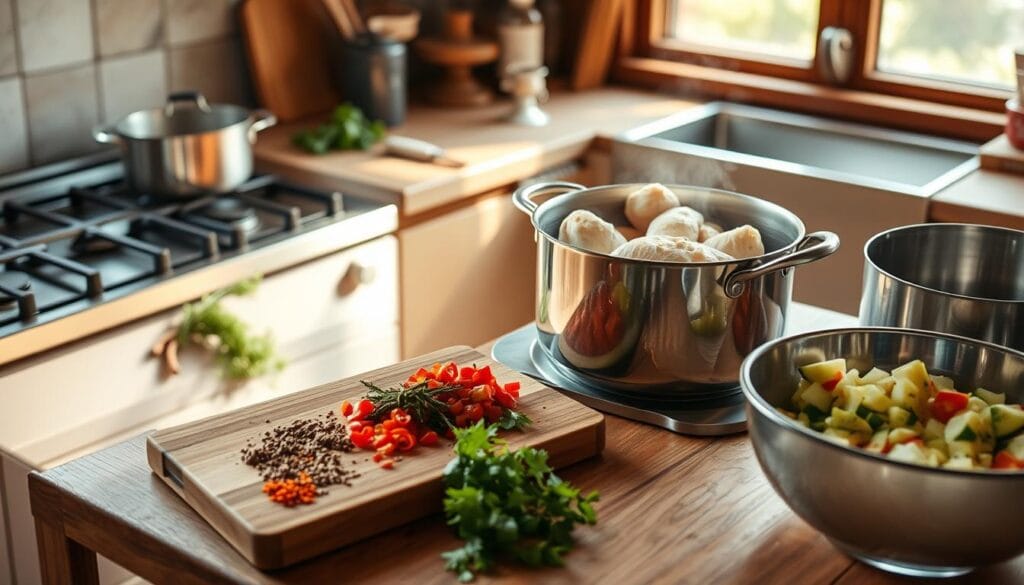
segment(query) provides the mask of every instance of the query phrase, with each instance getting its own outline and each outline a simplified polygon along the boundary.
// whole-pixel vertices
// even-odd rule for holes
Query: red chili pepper
[[[509,409],[514,409],[518,400],[505,390],[500,390],[494,394],[495,400],[503,407]]]
[[[391,420],[395,422],[398,426],[408,426],[412,421],[412,417],[404,409],[398,408],[394,408],[390,414]]]
[[[373,412],[374,406],[372,402],[363,398],[355,405],[353,413],[349,417],[349,421],[363,420]]]
[[[822,383],[822,387],[826,390],[830,392],[834,390],[843,377],[843,372],[836,372],[833,378]]]
[[[374,440],[375,434],[372,426],[364,426],[356,432],[351,433],[351,441],[356,447],[365,449],[370,447]]]
[[[426,446],[432,446],[437,444],[439,440],[437,433],[433,431],[428,431],[419,436],[419,443]]]
[[[393,444],[398,450],[403,452],[412,450],[416,445],[416,439],[408,429],[404,428],[396,428],[390,432]]]
[[[364,421],[351,421],[348,425],[348,430],[351,435],[360,431],[365,427],[368,426],[372,429],[373,425],[368,423]]]
[[[969,395],[955,391],[945,390],[941,390],[936,395],[934,400],[931,405],[930,409],[933,417],[943,423],[946,423],[961,410],[965,409],[968,405]]]
[[[372,445],[375,449],[379,449],[393,442],[390,433],[385,432],[385,433],[376,434],[372,443]]]
[[[1009,451],[1003,450],[996,454],[993,460],[992,467],[994,469],[1024,469],[1024,460],[1017,459]]]
[[[342,401],[340,409],[341,415],[344,417],[349,417],[354,411],[354,407],[348,399]]]

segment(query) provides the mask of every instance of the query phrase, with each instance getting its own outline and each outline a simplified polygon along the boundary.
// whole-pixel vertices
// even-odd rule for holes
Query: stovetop
[[[325,227],[384,208],[381,204],[294,185],[269,175],[255,177],[234,191],[187,200],[160,199],[131,190],[124,182],[121,163],[84,161],[80,166],[59,168],[49,175],[34,169],[19,182],[17,177],[5,176],[0,184],[0,342],[13,335],[77,314],[113,300],[133,296],[169,280],[249,256],[254,252],[302,238]],[[324,252],[322,245],[307,248],[310,254],[285,254],[293,264]],[[285,268],[281,262],[261,262],[251,268],[253,273]],[[209,291],[206,285],[185,296],[184,301]],[[0,351],[0,365],[8,361],[4,351]],[[339,250],[346,241],[336,238]]]

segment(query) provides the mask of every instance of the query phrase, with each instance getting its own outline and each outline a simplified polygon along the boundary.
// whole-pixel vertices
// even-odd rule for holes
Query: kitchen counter
[[[929,219],[935,221],[971,223],[994,225],[1024,230],[1024,175],[1014,174],[984,169],[979,169],[970,174],[933,196],[929,210]]]
[[[684,436],[608,415],[604,455],[565,469],[560,475],[582,488],[600,490],[597,526],[577,529],[578,547],[567,556],[565,568],[532,571],[505,564],[493,580],[514,583],[651,583],[826,583],[839,585],[900,584],[914,581],[881,573],[841,553],[788,509],[764,478],[745,434],[712,439]],[[438,516],[429,517],[283,571],[263,573],[253,568],[149,470],[145,457],[145,436],[140,436],[31,478],[32,497],[46,573],[54,583],[73,573],[85,583],[94,572],[96,551],[151,581],[189,583],[393,582],[452,583],[455,578],[444,571],[440,553],[459,544]],[[1007,583],[1024,581],[1024,557],[985,569],[951,583]],[[854,318],[794,303],[789,324],[796,328],[843,326]]]
[[[297,130],[319,124],[321,118],[282,125],[261,133],[255,149],[258,167],[265,172],[273,172],[316,187],[332,189],[398,204],[403,215],[414,215],[527,178],[539,172],[581,157],[596,135],[611,135],[669,115],[699,103],[643,91],[619,88],[603,88],[580,93],[555,92],[543,108],[551,115],[551,124],[540,128],[518,126],[502,121],[511,106],[507,100],[479,109],[440,109],[417,105],[411,106],[405,124],[392,130],[394,134],[430,141],[447,149],[449,156],[467,164],[459,169],[383,156],[377,150],[334,152],[319,156],[304,153],[290,144],[291,137]]]

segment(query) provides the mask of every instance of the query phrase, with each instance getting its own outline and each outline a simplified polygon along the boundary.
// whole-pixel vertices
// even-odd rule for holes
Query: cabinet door
[[[402,326],[402,353],[407,358],[452,345],[478,345],[533,320],[536,255],[532,226],[527,216],[514,208],[508,192],[478,200],[470,205],[400,230],[399,235],[400,255]]]

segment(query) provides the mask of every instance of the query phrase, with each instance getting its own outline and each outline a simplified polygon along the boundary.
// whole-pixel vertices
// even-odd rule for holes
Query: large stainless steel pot
[[[537,234],[538,272],[535,323],[542,348],[566,374],[614,391],[684,400],[709,399],[736,392],[741,360],[758,345],[781,335],[794,281],[792,267],[826,257],[839,248],[838,236],[826,231],[807,235],[800,219],[780,206],[748,196],[707,188],[670,186],[684,204],[699,210],[709,221],[728,227],[750,224],[759,229],[768,252],[763,256],[741,261],[706,263],[663,263],[626,259],[575,248],[557,239],[562,220],[575,209],[587,209],[617,225],[629,225],[622,210],[628,194],[643,185],[614,185],[588,189],[572,183],[541,183],[517,190],[513,196],[516,206],[531,216]],[[533,198],[560,193],[538,205]]]
[[[938,331],[989,341],[1024,351],[1024,231],[970,224],[920,224],[891,229],[875,236],[866,243],[864,282],[860,308],[860,322],[864,325],[890,326]]]
[[[276,117],[267,110],[251,111],[240,106],[208,103],[203,95],[197,92],[181,92],[169,95],[166,107],[133,112],[112,126],[95,128],[92,133],[96,142],[120,145],[129,186],[138,191],[168,198],[188,197],[230,191],[250,178],[253,171],[253,146],[258,132],[275,124]]]

